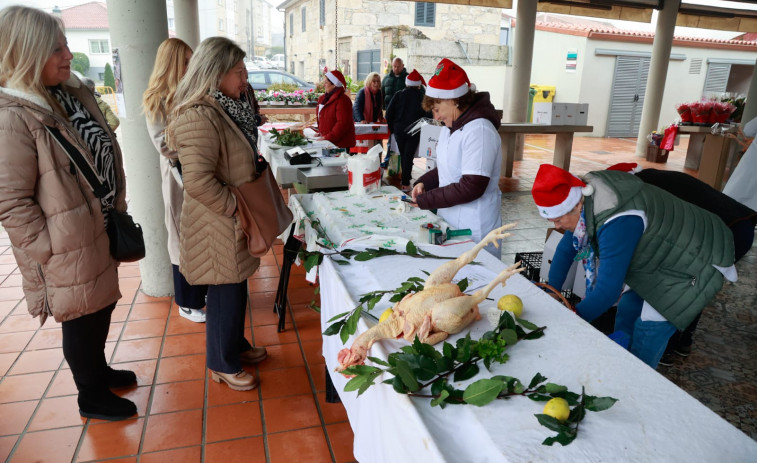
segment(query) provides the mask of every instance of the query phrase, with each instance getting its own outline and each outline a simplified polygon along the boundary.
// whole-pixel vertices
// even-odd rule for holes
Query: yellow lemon
[[[390,317],[393,313],[393,309],[390,307],[383,312],[379,318],[379,323],[383,322]]]
[[[512,294],[507,295],[503,296],[498,300],[497,306],[499,310],[512,312],[515,317],[521,317],[523,310],[523,303],[521,299],[517,296]]]
[[[555,418],[560,421],[563,421],[569,418],[570,413],[570,409],[568,403],[565,399],[561,398],[553,398],[547,402],[544,408],[543,413],[550,416]]]

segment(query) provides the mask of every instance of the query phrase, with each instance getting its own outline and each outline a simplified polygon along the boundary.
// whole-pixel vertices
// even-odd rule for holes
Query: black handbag
[[[133,262],[145,258],[145,246],[142,228],[133,219],[128,213],[118,211],[113,207],[107,210],[108,217],[106,230],[110,241],[110,252],[112,257],[119,262]],[[46,125],[47,129],[67,154],[69,158],[82,174],[97,198],[103,198],[108,192],[99,177],[82,155],[62,134],[58,129]]]

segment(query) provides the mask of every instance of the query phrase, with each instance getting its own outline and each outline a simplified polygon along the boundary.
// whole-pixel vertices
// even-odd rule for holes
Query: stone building
[[[325,68],[340,67],[346,76],[360,81],[372,70],[384,74],[395,56],[402,57],[408,70],[415,68],[425,75],[429,75],[443,56],[467,65],[504,65],[507,58],[507,46],[500,46],[501,10],[497,8],[467,6],[425,2],[410,2],[375,0],[286,0],[276,8],[285,12],[285,43],[287,71],[310,81],[317,81]]]

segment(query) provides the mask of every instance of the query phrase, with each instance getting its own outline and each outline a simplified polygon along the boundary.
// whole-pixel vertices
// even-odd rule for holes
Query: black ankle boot
[[[79,412],[82,417],[114,421],[124,420],[136,414],[137,410],[136,405],[128,399],[121,398],[107,389],[103,391],[93,392],[79,392],[78,398]]]
[[[135,372],[128,370],[117,370],[108,366],[106,375],[109,388],[122,388],[132,386],[137,384],[137,378]]]

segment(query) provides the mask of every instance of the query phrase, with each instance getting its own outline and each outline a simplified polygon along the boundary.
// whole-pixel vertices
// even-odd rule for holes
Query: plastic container
[[[550,86],[533,84],[529,87],[536,91],[533,99],[533,103],[544,102],[552,102],[554,98],[556,91],[556,86]]]

